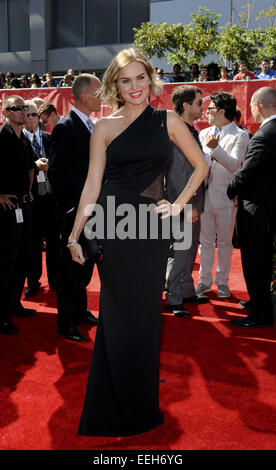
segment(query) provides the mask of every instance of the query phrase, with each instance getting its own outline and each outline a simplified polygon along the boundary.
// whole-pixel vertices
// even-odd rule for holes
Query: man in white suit
[[[211,94],[211,102],[208,108],[208,122],[212,126],[201,131],[199,136],[204,152],[208,154],[209,166],[209,173],[206,179],[206,187],[204,211],[201,215],[200,252],[201,261],[199,275],[199,282],[195,290],[198,295],[211,291],[213,280],[212,275],[215,253],[215,241],[217,241],[218,253],[218,261],[216,270],[215,281],[218,287],[217,295],[221,298],[226,298],[231,296],[228,285],[228,281],[233,247],[232,240],[236,214],[236,208],[233,201],[229,201],[226,192],[228,185],[237,169],[240,167],[245,155],[249,139],[248,133],[237,126],[234,121],[236,106],[236,98],[225,91]]]

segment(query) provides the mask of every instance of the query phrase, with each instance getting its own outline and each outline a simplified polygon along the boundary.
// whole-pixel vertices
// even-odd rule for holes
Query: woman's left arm
[[[157,205],[156,212],[164,214],[161,218],[165,218],[171,216],[178,215],[196,192],[198,188],[208,174],[208,166],[204,158],[204,155],[185,123],[174,111],[167,111],[167,126],[169,135],[171,140],[182,152],[193,167],[195,169],[183,190],[179,196],[173,204],[171,204],[164,200],[158,201]]]

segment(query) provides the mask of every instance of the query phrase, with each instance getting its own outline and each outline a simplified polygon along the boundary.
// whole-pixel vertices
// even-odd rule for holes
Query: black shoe
[[[252,310],[252,304],[250,300],[242,300],[239,302],[239,306],[246,310]]]
[[[9,320],[3,320],[5,321],[0,321],[0,333],[9,334],[9,335],[16,334],[19,332],[18,328]]]
[[[243,328],[271,328],[273,327],[273,323],[271,324],[261,324],[247,317],[248,318],[240,318],[231,320],[231,325],[236,327]]]
[[[199,295],[194,295],[194,296],[186,298],[183,298],[183,302],[191,303],[202,304],[207,303],[209,302],[209,298],[207,296]]]
[[[85,337],[73,326],[68,326],[64,327],[58,327],[58,333],[62,334],[66,339],[77,342],[85,342],[87,341]]]
[[[16,309],[15,308],[14,314],[18,316],[24,317],[28,317],[33,316],[36,312],[36,310],[23,307],[20,303]]]
[[[188,311],[183,307],[184,306],[180,304],[176,305],[172,305],[168,304],[167,305],[168,310],[175,316],[178,317],[188,318],[190,315]]]
[[[98,323],[98,319],[89,311],[87,310],[84,315],[82,315],[80,319],[79,319],[77,324],[83,323],[87,323],[92,325],[96,325]]]

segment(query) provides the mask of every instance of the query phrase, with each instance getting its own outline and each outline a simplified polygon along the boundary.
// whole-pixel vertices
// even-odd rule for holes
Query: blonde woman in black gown
[[[154,109],[148,103],[149,94],[160,92],[160,82],[155,81],[155,69],[139,50],[131,48],[121,51],[112,61],[103,78],[102,90],[106,102],[114,107],[120,103],[120,107],[112,115],[100,119],[95,125],[90,144],[90,164],[87,178],[81,198],[73,229],[68,241],[73,260],[81,264],[85,262],[78,239],[87,219],[87,208],[93,209],[96,202],[103,208],[106,223],[120,224],[123,213],[117,214],[117,209],[123,204],[131,204],[137,215],[141,205],[148,207],[151,218],[158,220],[159,228],[158,236],[151,240],[149,229],[146,237],[139,237],[139,229],[147,222],[136,215],[136,236],[127,238],[118,236],[115,230],[115,236],[105,235],[101,241],[103,248],[103,259],[98,264],[101,283],[99,318],[84,406],[78,432],[82,435],[113,436],[135,435],[154,428],[163,422],[163,415],[159,408],[158,384],[162,295],[169,247],[169,238],[162,238],[161,226],[182,210],[206,176],[207,168],[202,153],[181,119],[174,112]],[[165,165],[170,152],[170,141],[174,142],[186,156],[195,169],[188,184],[173,205],[164,200],[163,177]],[[111,218],[109,201],[115,201],[116,221],[106,220]]]

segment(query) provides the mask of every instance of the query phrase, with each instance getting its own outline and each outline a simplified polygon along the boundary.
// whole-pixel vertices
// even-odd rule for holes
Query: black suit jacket
[[[44,131],[42,131],[42,135],[43,145],[45,150],[46,158],[51,158],[50,153],[51,137],[51,133]]]
[[[228,187],[227,193],[229,198],[233,199],[237,194],[239,203],[238,208],[238,218],[239,228],[248,233],[264,233],[275,229],[276,193],[275,177],[276,173],[276,119],[272,119],[261,126],[252,138],[249,143],[248,149],[241,169],[235,175]]]
[[[48,175],[50,181],[52,185],[53,191],[61,210],[68,211],[73,207],[77,207],[87,175],[89,164],[89,155],[90,133],[86,126],[73,110],[68,115],[59,122],[54,128],[51,135],[51,146]]]

